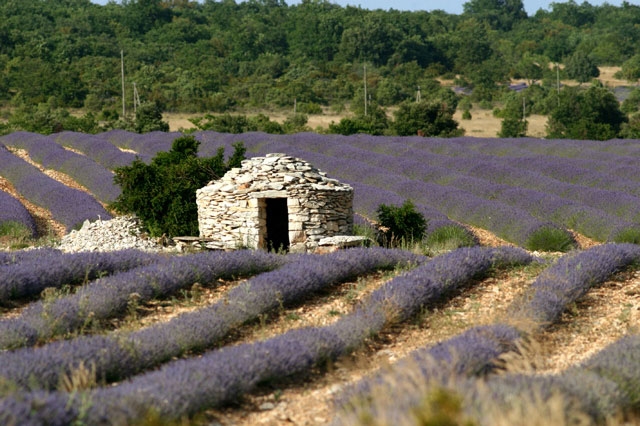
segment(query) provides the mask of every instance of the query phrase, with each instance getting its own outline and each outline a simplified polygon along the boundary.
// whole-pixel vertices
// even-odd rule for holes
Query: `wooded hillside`
[[[295,99],[301,113],[312,104],[341,106],[363,97],[361,89],[365,64],[371,99],[381,106],[393,105],[415,96],[419,87],[427,87],[430,78],[460,79],[456,82],[476,89],[478,98],[492,99],[498,95],[496,86],[512,78],[539,79],[556,77],[554,69],[547,69],[546,65],[566,61],[577,53],[584,53],[597,65],[622,65],[637,55],[640,38],[640,7],[625,2],[621,7],[571,3],[552,3],[549,10],[540,10],[533,16],[527,16],[520,0],[472,0],[465,3],[463,15],[453,15],[440,11],[401,12],[342,7],[326,1],[308,0],[290,6],[281,0],[222,1],[154,0],[126,0],[101,6],[86,0],[10,0],[0,3],[0,95],[3,103],[15,106],[45,102],[68,108],[121,111],[121,50],[124,54],[127,102],[133,103],[133,84],[143,101],[159,101],[166,110],[198,112],[225,111],[235,107],[293,107]]]

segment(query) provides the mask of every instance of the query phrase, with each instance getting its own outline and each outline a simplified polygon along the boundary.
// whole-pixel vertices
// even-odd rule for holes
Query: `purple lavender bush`
[[[62,253],[59,249],[48,247],[39,247],[34,249],[24,250],[19,250],[7,252],[0,252],[0,268],[22,262],[26,261],[28,262],[36,260],[46,261],[46,258],[50,256],[56,256]]]
[[[117,129],[95,135],[98,137],[108,141],[117,147],[132,150],[145,162],[155,156],[159,152],[170,151],[173,140],[183,135],[179,132],[163,132],[157,131],[141,134]]]
[[[148,264],[161,260],[164,256],[131,249],[111,252],[94,252],[72,253],[52,252],[45,256],[37,256],[14,263],[0,269],[0,306],[10,300],[35,296],[39,294],[46,288],[59,288],[65,285],[71,286],[85,283],[96,278]]]
[[[604,378],[613,382],[621,389],[625,396],[627,405],[621,408],[637,412],[640,408],[640,335],[636,334],[629,334],[620,339],[594,355],[579,365],[577,368]],[[573,372],[568,370],[567,375]]]
[[[55,141],[62,146],[71,148],[81,152],[104,167],[110,170],[120,167],[130,165],[137,156],[133,153],[122,151],[110,142],[103,138],[93,135],[82,133],[65,131],[54,135]]]
[[[613,274],[627,267],[640,261],[640,246],[633,244],[603,244],[586,250],[568,254],[562,257],[553,265],[540,274],[523,297],[515,301],[510,308],[512,317],[531,321],[539,327],[555,322],[568,304],[574,302],[584,295],[590,288],[603,282]]]
[[[462,380],[467,377],[485,377],[501,369],[499,357],[505,353],[517,351],[516,344],[522,336],[520,331],[513,327],[500,324],[474,327],[458,335],[428,348],[422,348],[414,351],[396,363],[391,371],[385,370],[357,382],[341,392],[333,402],[338,415],[332,424],[337,425],[352,424],[354,418],[365,412],[367,417],[384,420],[389,424],[401,424],[399,420],[411,415],[413,409],[424,401],[424,395],[421,391],[421,386],[430,383],[445,383],[453,377]],[[371,404],[370,400],[378,394],[397,394],[391,406]]]

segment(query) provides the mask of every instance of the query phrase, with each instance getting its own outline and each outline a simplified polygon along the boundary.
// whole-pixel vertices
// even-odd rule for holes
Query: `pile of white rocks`
[[[155,239],[149,238],[141,231],[139,220],[133,216],[118,216],[108,220],[98,220],[93,222],[85,221],[82,227],[78,230],[73,230],[62,238],[57,248],[65,252],[98,251],[112,251],[126,249],[137,249],[149,251],[161,251],[172,250],[172,248],[167,248]]]

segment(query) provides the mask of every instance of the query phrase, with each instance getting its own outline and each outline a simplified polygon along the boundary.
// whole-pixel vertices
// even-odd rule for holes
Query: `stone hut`
[[[330,178],[303,160],[282,154],[276,153],[244,160],[241,167],[230,170],[219,180],[210,182],[207,186],[197,191],[197,201],[200,238],[205,241],[206,248],[217,249],[235,249],[243,247],[265,249],[282,249],[298,252],[315,251],[320,244],[321,240],[340,235],[351,235],[353,231],[353,190],[351,186]]]

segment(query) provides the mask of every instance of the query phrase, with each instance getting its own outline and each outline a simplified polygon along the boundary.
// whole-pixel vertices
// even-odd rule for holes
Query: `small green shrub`
[[[444,251],[453,250],[462,247],[470,247],[479,244],[473,234],[462,226],[452,225],[446,225],[438,228],[429,233],[425,238],[425,244],[433,251]]]
[[[425,234],[427,226],[427,222],[422,214],[416,211],[414,204],[410,200],[406,200],[401,207],[381,204],[376,211],[381,228],[380,239],[381,245],[389,247],[405,245],[421,241]]]
[[[491,110],[493,109],[493,105],[491,101],[487,100],[481,100],[479,103],[479,108],[483,109],[484,110]]]
[[[465,120],[471,120],[472,118],[472,116],[469,110],[467,109],[465,109],[462,114],[462,119]]]
[[[8,221],[0,223],[0,242],[4,242],[13,250],[22,249],[31,245],[33,238],[32,232],[23,224],[13,221]]]
[[[577,247],[576,241],[570,233],[563,229],[548,226],[544,226],[531,233],[525,244],[525,248],[532,251],[566,252],[567,252]]]
[[[318,104],[313,102],[302,102],[297,104],[297,112],[299,113],[311,115],[313,114],[316,115],[322,114],[323,112],[321,105]]]

